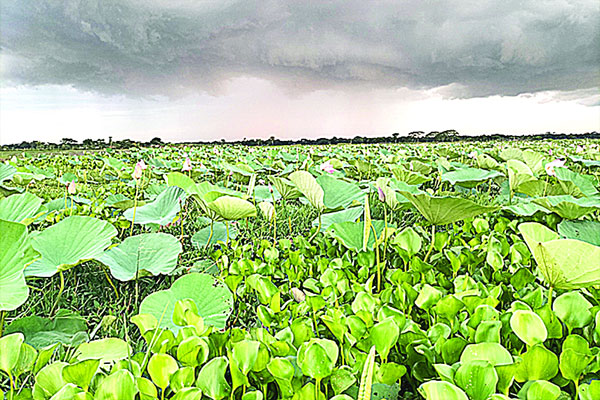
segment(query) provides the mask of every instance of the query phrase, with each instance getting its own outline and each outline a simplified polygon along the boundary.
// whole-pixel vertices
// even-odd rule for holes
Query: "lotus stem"
[[[210,228],[210,232],[208,240],[205,246],[206,249],[209,246],[212,239],[213,233],[213,224],[214,222],[211,218]]]
[[[60,284],[59,291],[54,304],[50,312],[50,314],[52,314],[57,306],[61,298],[62,294],[64,290],[64,276],[63,271],[59,271],[60,280]]]
[[[136,188],[134,200],[134,207],[132,219],[130,232],[130,236],[132,236],[136,213],[137,205],[137,201],[139,186],[139,182],[140,181],[136,180]]]
[[[434,245],[435,238],[436,226],[435,224],[432,225],[431,236],[431,241],[429,249],[426,255],[425,254],[424,262],[427,263],[430,255],[433,249]]]
[[[102,268],[108,282],[114,291],[117,299],[119,298],[119,295],[117,290],[115,286],[107,272],[107,269],[103,267],[104,268]],[[137,282],[137,270],[136,272],[136,284]]]
[[[228,221],[225,221],[226,229],[226,243],[224,244],[228,245],[229,239],[229,230]]]
[[[6,312],[7,311],[3,310],[1,311],[0,312],[0,336],[1,338],[3,334],[3,330],[6,316]]]
[[[317,229],[313,235],[312,235],[308,241],[309,243],[313,241],[313,240],[317,235],[320,232],[322,224],[322,217],[321,212],[319,212],[318,219],[318,225]]]

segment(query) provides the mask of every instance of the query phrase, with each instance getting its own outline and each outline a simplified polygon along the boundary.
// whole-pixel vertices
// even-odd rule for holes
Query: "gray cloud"
[[[366,1],[362,0],[324,1],[286,1],[98,0],[3,0],[0,6],[0,63],[4,85],[60,84],[102,93],[135,96],[165,95],[174,96],[201,90],[216,92],[224,80],[238,75],[250,75],[275,80],[293,92],[319,88],[390,87],[429,88],[450,85],[445,94],[451,97],[485,96],[494,94],[507,95],[545,90],[575,90],[599,87],[600,43],[600,4],[595,0],[520,1],[516,0],[492,1]]]

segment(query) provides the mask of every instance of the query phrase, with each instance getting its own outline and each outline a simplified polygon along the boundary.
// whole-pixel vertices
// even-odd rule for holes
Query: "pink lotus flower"
[[[553,153],[552,149],[549,149],[548,152],[549,155],[553,155]]]
[[[141,160],[135,165],[139,165],[142,170],[148,169],[147,168],[147,166],[143,160]]]
[[[475,151],[473,151],[469,153],[468,156],[473,159],[477,158],[477,152]]]
[[[191,161],[189,157],[186,157],[185,161],[184,162],[182,167],[182,171],[190,171],[192,170],[192,166]]]
[[[264,185],[265,184],[265,180],[263,179],[259,179],[258,182],[260,185]]]
[[[584,147],[580,145],[577,145],[576,150],[575,149],[576,153],[582,153],[584,151]]]
[[[67,188],[68,193],[71,195],[75,194],[76,192],[76,184],[74,180],[72,180],[69,184]]]
[[[330,163],[328,160],[327,162],[323,163],[320,165],[320,169],[328,173],[332,173],[336,171]]]
[[[546,173],[551,176],[556,176],[555,169],[557,167],[564,167],[566,160],[557,159],[545,165],[545,167]]]

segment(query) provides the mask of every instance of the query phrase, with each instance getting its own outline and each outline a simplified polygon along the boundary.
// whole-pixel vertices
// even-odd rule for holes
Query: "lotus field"
[[[166,145],[161,147],[58,154],[45,153],[4,155],[0,167],[0,399],[32,399],[317,400],[419,399],[436,400],[521,400],[600,399],[600,156],[599,141],[545,141],[268,147]]]

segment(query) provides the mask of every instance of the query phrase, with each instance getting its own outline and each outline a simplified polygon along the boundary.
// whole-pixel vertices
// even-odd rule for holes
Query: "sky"
[[[600,3],[596,0],[453,0],[366,1],[362,0],[244,0],[2,0],[0,7],[0,145],[35,140],[57,142],[62,138],[120,139],[182,141],[279,137],[278,138],[378,136],[421,131],[453,129],[468,135],[497,133],[516,134],[553,132],[578,133],[600,130]]]

